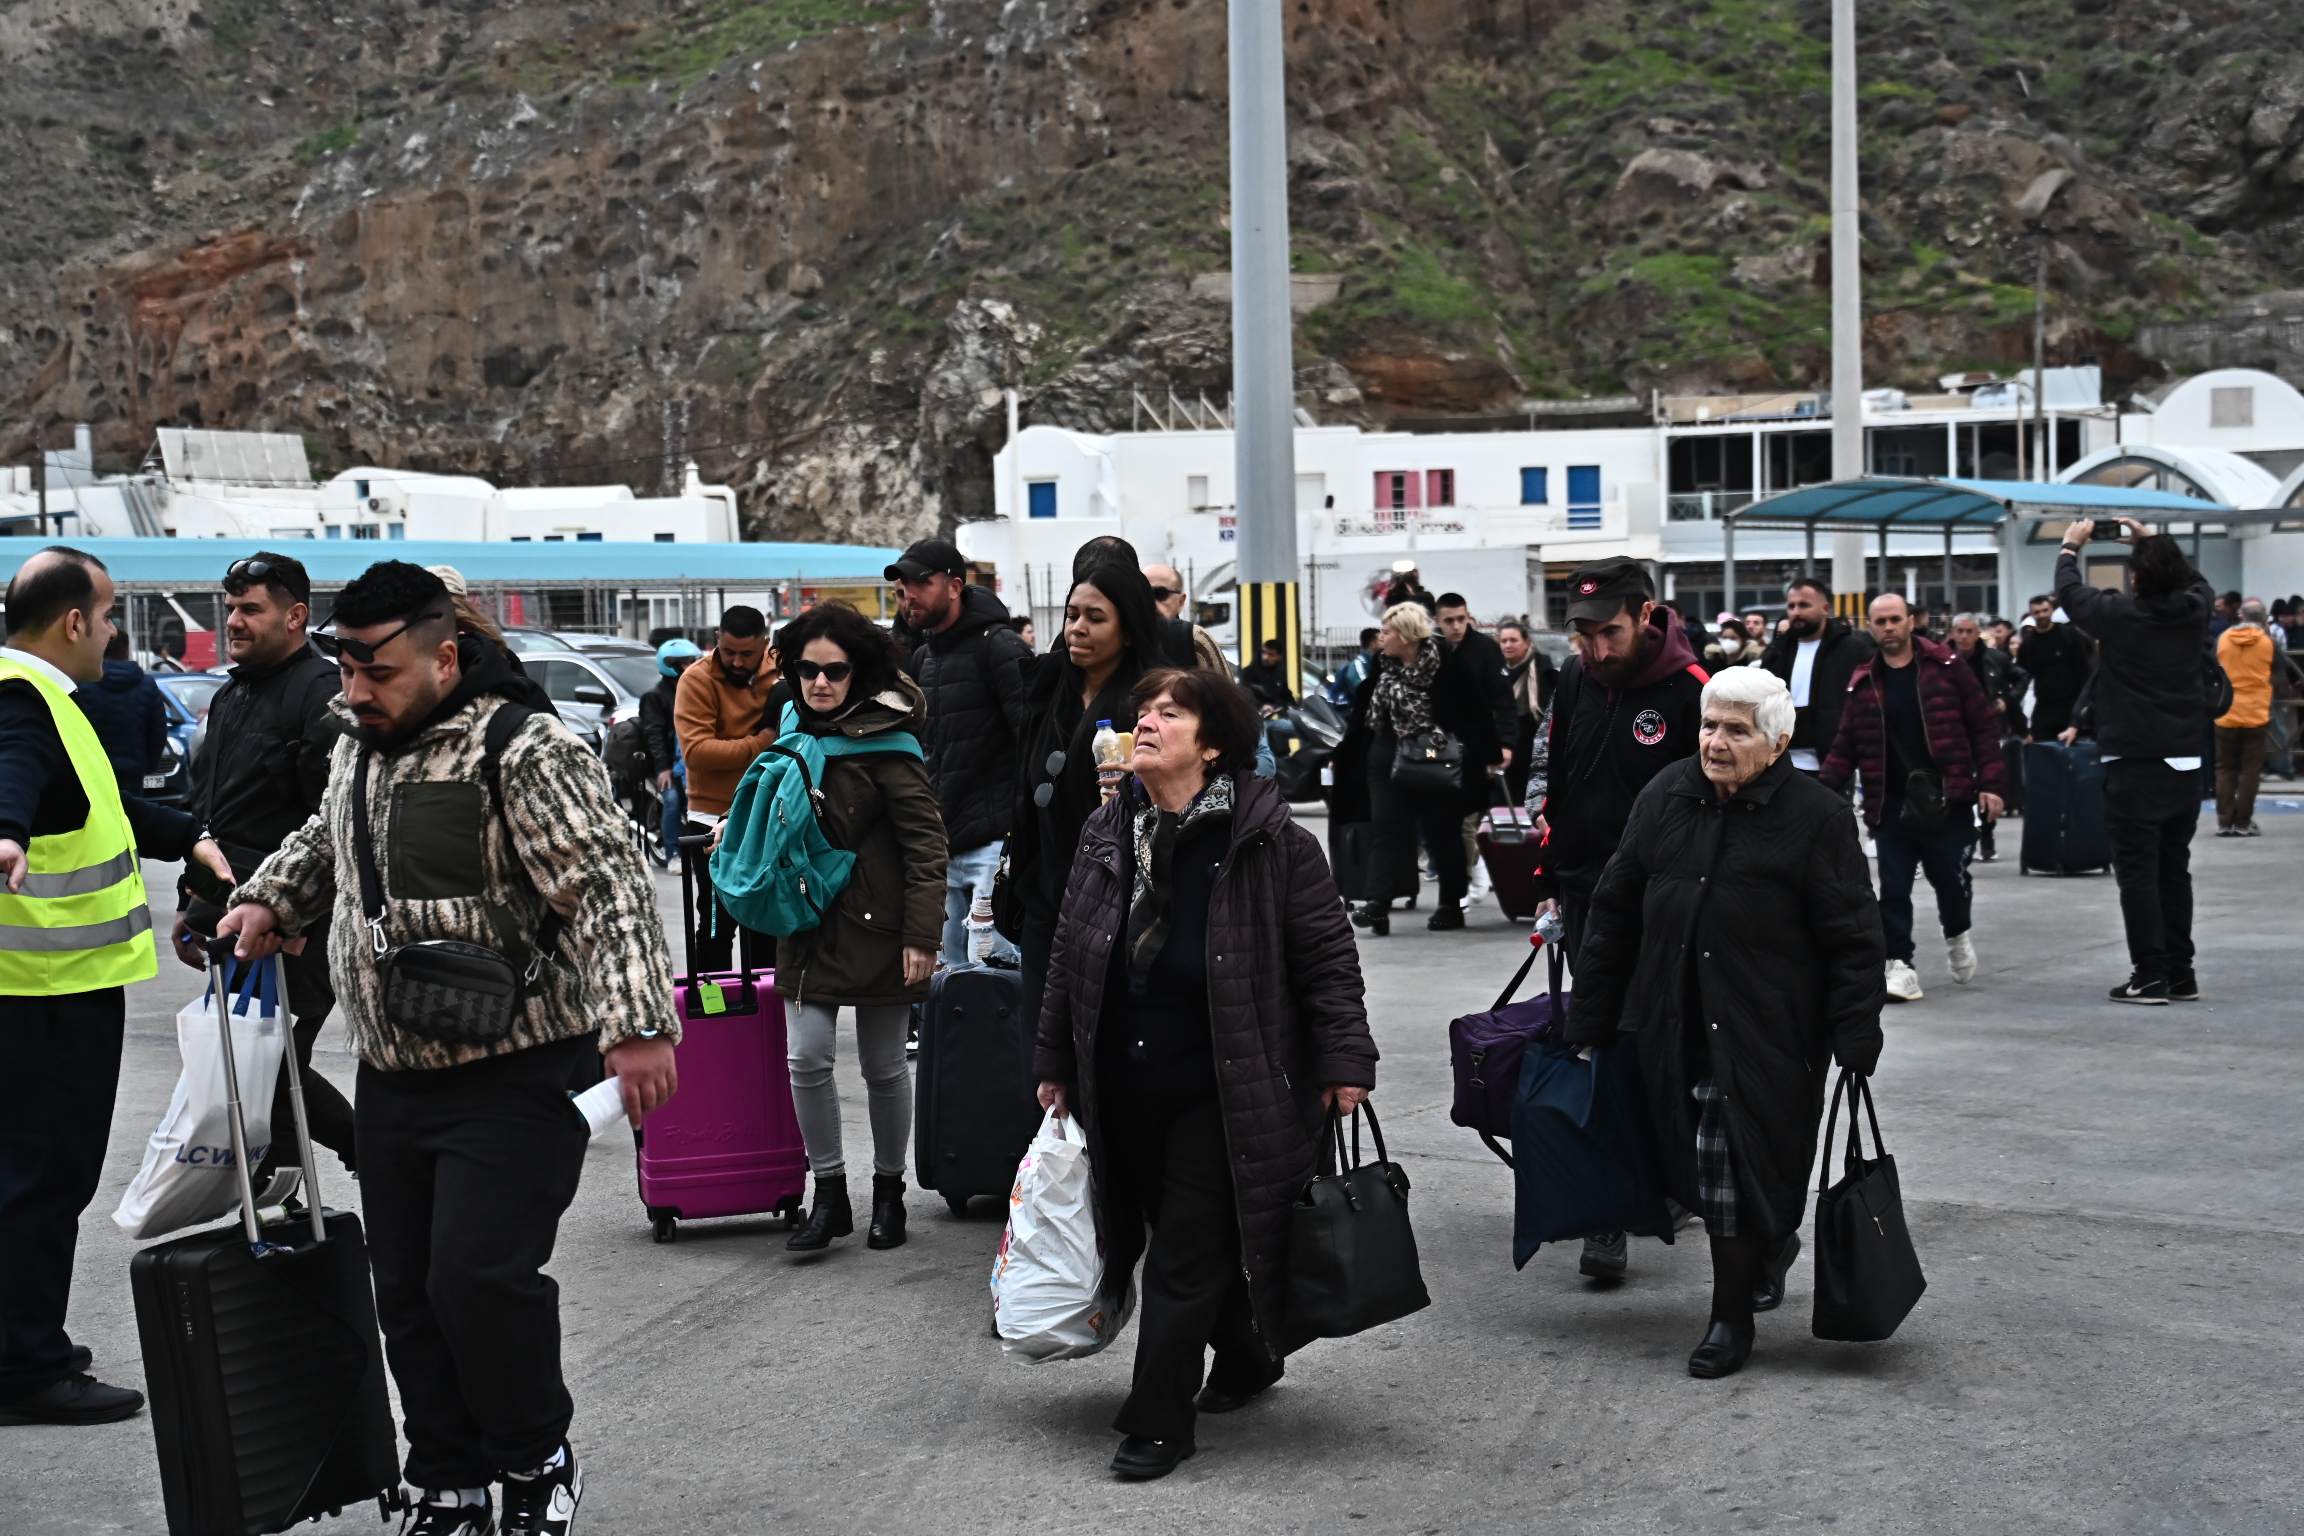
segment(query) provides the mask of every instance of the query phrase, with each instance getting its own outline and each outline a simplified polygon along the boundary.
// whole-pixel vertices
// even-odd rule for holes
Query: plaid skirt
[[[1737,1233],[1737,1185],[1725,1120],[1725,1097],[1709,1076],[1699,1081],[1691,1092],[1701,1107],[1695,1137],[1698,1206],[1711,1236],[1734,1237]]]

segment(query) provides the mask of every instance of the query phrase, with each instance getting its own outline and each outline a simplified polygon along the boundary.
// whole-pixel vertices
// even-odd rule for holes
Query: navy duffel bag
[[[1634,1038],[1620,1033],[1613,1044],[1593,1048],[1586,1060],[1574,1048],[1546,1043],[1526,1053],[1511,1125],[1516,1174],[1515,1267],[1523,1266],[1542,1244],[1617,1232],[1654,1233],[1670,1241],[1672,1222],[1667,1208]]]

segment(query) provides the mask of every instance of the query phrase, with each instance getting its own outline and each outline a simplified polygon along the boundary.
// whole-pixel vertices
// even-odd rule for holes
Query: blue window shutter
[[[1568,525],[1570,529],[1596,529],[1602,527],[1601,498],[1601,469],[1597,466],[1571,466],[1568,470]]]
[[[1034,519],[1053,518],[1057,516],[1056,499],[1056,483],[1052,481],[1037,481],[1028,483],[1028,516]]]
[[[1543,505],[1548,503],[1548,469],[1539,467],[1521,469],[1521,504],[1526,505]]]

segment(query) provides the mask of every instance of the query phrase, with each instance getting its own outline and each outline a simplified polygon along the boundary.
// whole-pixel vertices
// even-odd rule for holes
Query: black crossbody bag
[[[548,906],[538,928],[524,969],[493,948],[457,940],[428,940],[388,947],[383,930],[386,902],[372,842],[368,812],[368,777],[373,748],[362,748],[353,788],[354,839],[363,911],[381,978],[384,1017],[393,1027],[421,1037],[456,1046],[489,1046],[504,1040],[516,1024],[526,997],[550,960],[564,923],[559,913]],[[504,745],[534,711],[509,702],[499,707],[488,723],[483,743],[483,769],[497,814],[511,837],[501,789],[499,758]]]

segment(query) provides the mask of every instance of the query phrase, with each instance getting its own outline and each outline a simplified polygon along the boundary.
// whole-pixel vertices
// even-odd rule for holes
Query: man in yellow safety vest
[[[19,1091],[0,1120],[0,1423],[91,1424],[127,1418],[142,1406],[141,1394],[94,1380],[88,1350],[74,1347],[64,1328],[79,1216],[98,1188],[124,1046],[125,984],[156,976],[156,945],[138,857],[199,858],[229,883],[227,860],[191,816],[121,794],[102,744],[72,694],[80,684],[99,679],[112,624],[113,582],[100,561],[60,545],[36,553],[17,570],[5,593],[8,644],[0,649],[0,1052]]]

